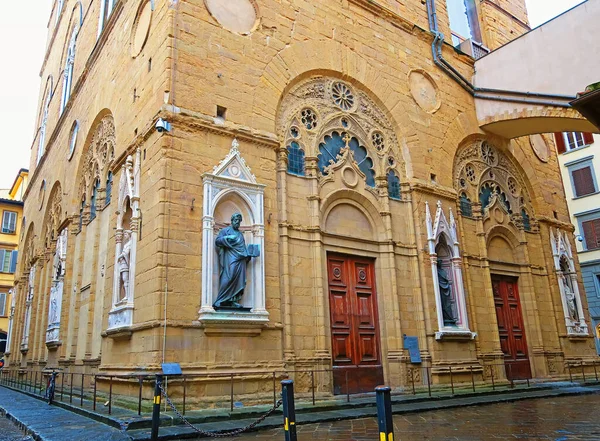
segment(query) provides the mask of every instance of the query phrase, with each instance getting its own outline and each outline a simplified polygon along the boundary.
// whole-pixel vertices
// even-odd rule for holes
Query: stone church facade
[[[31,160],[31,180],[26,196],[9,363],[20,366],[58,366],[72,371],[118,374],[159,370],[162,362],[179,362],[186,373],[236,373],[243,376],[266,371],[332,370],[327,391],[343,394],[347,374],[351,393],[370,389],[380,383],[405,386],[411,365],[403,336],[417,337],[421,356],[438,382],[448,381],[448,367],[459,373],[474,370],[481,376],[540,378],[564,374],[566,365],[596,361],[587,305],[583,291],[557,159],[550,138],[526,138],[504,139],[480,130],[472,96],[432,63],[429,1],[359,0],[303,1],[235,0],[231,9],[214,0],[96,0],[88,2],[56,1],[49,23],[49,44],[42,71],[39,113]],[[261,252],[247,264],[247,285],[241,300],[244,310],[224,310],[213,307],[219,287],[219,263],[214,240],[236,212],[242,213],[241,233]],[[524,0],[476,1],[483,46],[494,49],[528,30]],[[473,75],[473,59],[446,44],[443,53],[465,77]],[[440,31],[451,34],[445,0],[436,0]],[[539,155],[539,139],[547,149]]]

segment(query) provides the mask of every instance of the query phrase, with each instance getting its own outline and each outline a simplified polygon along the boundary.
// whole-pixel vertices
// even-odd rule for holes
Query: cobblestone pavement
[[[515,440],[519,439],[564,441],[569,440],[600,440],[600,394],[593,395],[536,399],[507,403],[442,410],[394,416],[395,439],[405,441],[419,440],[436,441]],[[316,440],[375,441],[379,439],[376,419],[358,419],[346,421],[298,426],[298,441]],[[262,440],[285,440],[281,429],[246,434],[240,437],[226,439],[239,441]]]
[[[12,422],[4,417],[0,416],[0,441],[29,441],[33,439],[23,433],[25,432],[21,430]]]

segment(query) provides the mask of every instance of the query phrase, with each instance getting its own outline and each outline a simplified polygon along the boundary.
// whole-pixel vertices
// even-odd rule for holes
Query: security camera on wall
[[[583,242],[584,238],[583,240],[583,236],[579,235],[575,235],[575,239],[579,242]]]
[[[171,124],[167,121],[161,118],[159,118],[156,123],[155,126],[156,130],[160,133],[165,132],[169,132],[171,129]]]

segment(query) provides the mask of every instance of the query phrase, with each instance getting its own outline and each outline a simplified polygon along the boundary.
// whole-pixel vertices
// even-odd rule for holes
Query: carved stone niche
[[[120,179],[117,212],[117,222],[115,234],[115,254],[112,305],[108,318],[108,328],[105,334],[116,339],[127,338],[131,335],[130,328],[133,323],[137,246],[140,216],[139,196],[141,169],[141,156],[139,148],[134,156],[129,156],[122,167]]]
[[[198,320],[207,335],[259,335],[262,329],[269,322],[268,313],[265,308],[265,270],[264,229],[264,185],[258,183],[243,159],[238,149],[239,143],[234,138],[231,150],[221,163],[213,169],[212,173],[203,174],[204,193],[203,208],[202,276],[201,306]],[[219,286],[219,261],[215,241],[219,231],[229,225],[232,214],[237,212],[241,213],[243,218],[240,228],[247,245],[259,245],[260,255],[249,260],[246,268],[247,284],[240,302],[244,310],[215,310],[213,305],[217,297]]]

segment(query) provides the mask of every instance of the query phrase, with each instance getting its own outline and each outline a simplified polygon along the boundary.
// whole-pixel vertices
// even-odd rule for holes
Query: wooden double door
[[[522,312],[520,303],[517,280],[516,278],[498,276],[492,275],[492,283],[499,333],[501,348],[504,354],[506,372],[508,379],[527,379],[532,377]]]
[[[383,369],[381,361],[379,330],[374,268],[374,261],[370,259],[336,254],[329,254],[328,259],[328,277],[332,346],[334,394],[372,392],[376,386],[383,384]]]

